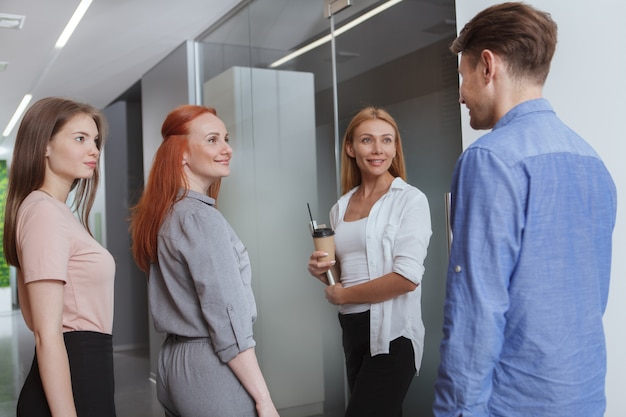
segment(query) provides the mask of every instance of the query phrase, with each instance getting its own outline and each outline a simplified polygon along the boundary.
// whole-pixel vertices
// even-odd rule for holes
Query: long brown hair
[[[352,143],[354,138],[354,132],[359,125],[368,120],[378,119],[387,122],[393,127],[395,134],[396,155],[393,160],[391,165],[388,171],[395,177],[399,177],[406,181],[406,171],[401,138],[397,123],[389,113],[383,109],[370,106],[359,111],[353,118],[349,124],[344,135],[342,147],[341,164],[341,181],[342,195],[361,183],[362,179],[360,170],[357,165],[356,160],[347,153],[347,145]]]
[[[9,264],[19,268],[16,243],[16,232],[17,214],[20,206],[24,200],[31,192],[40,188],[44,183],[46,168],[46,149],[48,144],[57,132],[63,128],[67,122],[77,115],[82,114],[90,116],[96,124],[100,140],[95,142],[99,151],[103,146],[107,131],[106,119],[100,111],[90,105],[58,97],[50,97],[40,100],[31,106],[24,116],[17,133],[14,146],[12,161],[9,171],[9,182],[6,202],[3,245],[5,257]],[[94,202],[99,179],[100,158],[92,178],[75,179],[70,189],[75,191],[72,206],[76,211],[83,226],[91,233],[88,224],[89,215]]]
[[[182,164],[184,154],[188,149],[189,126],[193,120],[206,113],[217,114],[214,108],[194,105],[183,105],[176,108],[169,113],[162,126],[161,133],[163,140],[156,152],[144,192],[137,205],[132,208],[130,230],[132,238],[132,250],[135,261],[142,271],[148,272],[150,264],[157,259],[157,238],[158,232],[171,206],[184,197],[189,186]],[[208,196],[217,199],[221,181],[217,180],[209,187]],[[185,189],[185,194],[178,196],[181,188]]]

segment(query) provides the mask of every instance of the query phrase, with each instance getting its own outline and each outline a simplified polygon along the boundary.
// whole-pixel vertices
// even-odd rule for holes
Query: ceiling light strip
[[[8,137],[11,132],[26,109],[32,98],[32,94],[26,94],[23,98],[15,112],[4,131],[3,134],[4,137]]]
[[[349,22],[338,29],[334,31],[335,37],[340,35],[380,13],[402,1],[403,0],[390,0]],[[328,34],[314,41],[295,51],[276,61],[269,65],[269,68],[275,68],[297,57],[330,41],[332,35]]]
[[[33,92],[35,90],[39,83],[58,56],[60,49],[64,47],[78,25],[82,19],[93,0],[82,0],[76,9],[55,45],[55,49],[48,63],[38,78],[32,90]],[[22,116],[33,97],[32,94],[26,94],[17,108],[2,134],[3,137],[8,137],[11,133],[13,129]]]
[[[82,0],[69,21],[62,33],[55,44],[55,48],[63,48],[80,22],[93,0]]]

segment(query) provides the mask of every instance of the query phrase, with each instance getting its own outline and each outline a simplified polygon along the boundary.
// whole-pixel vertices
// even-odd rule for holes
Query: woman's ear
[[[346,152],[350,157],[354,158],[355,156],[351,141],[347,141],[345,147]]]

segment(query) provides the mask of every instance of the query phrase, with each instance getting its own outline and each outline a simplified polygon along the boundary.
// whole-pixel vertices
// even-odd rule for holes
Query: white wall
[[[626,139],[623,126],[626,115],[626,76],[625,40],[622,30],[623,19],[626,12],[626,4],[617,0],[597,0],[593,2],[552,0],[530,0],[526,2],[551,14],[559,27],[559,40],[551,72],[544,90],[544,97],[548,98],[560,117],[587,140],[601,155],[612,175],[618,189],[618,212],[614,240],[612,278],[608,306],[604,321],[607,338],[608,360],[606,417],[622,417],[626,415],[626,398],[623,393],[626,382],[626,332],[624,327],[626,287],[626,264],[620,261],[626,252],[626,206],[622,203],[626,191]],[[489,0],[457,1],[457,25],[460,29],[479,11],[498,2]],[[465,148],[484,132],[476,132],[469,127],[467,110],[462,108],[463,142]]]
[[[204,105],[216,107],[218,116],[224,121],[230,136],[233,155],[231,175],[223,179],[217,205],[244,243],[249,253],[252,269],[252,283],[259,316],[254,327],[257,357],[274,402],[283,417],[322,415],[325,397],[324,374],[324,314],[319,313],[329,306],[321,295],[323,286],[306,273],[306,261],[314,247],[308,229],[307,203],[317,206],[314,81],[312,73],[233,67],[204,83]]]

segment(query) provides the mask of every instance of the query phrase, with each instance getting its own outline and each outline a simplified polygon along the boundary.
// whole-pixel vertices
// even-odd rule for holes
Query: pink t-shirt
[[[18,211],[16,232],[18,258],[22,269],[17,274],[26,284],[38,280],[51,279],[64,281],[63,331],[82,330],[112,334],[115,263],[111,254],[96,241],[86,230],[67,205],[40,191],[34,191],[25,198]]]

